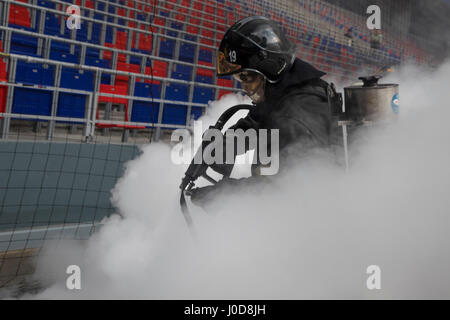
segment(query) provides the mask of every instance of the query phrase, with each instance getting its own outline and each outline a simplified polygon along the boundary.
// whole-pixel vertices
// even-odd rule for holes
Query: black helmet
[[[277,82],[283,72],[289,70],[295,60],[296,46],[286,38],[276,23],[265,17],[261,16],[251,16],[243,19],[237,22],[227,30],[220,44],[217,60],[217,75],[222,76],[231,75],[245,70],[251,70],[260,72],[271,82]]]

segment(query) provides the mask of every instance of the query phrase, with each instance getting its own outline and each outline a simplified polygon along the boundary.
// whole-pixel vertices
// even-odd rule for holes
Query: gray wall
[[[110,191],[123,172],[125,162],[136,157],[140,151],[137,146],[127,145],[42,142],[34,142],[12,141],[10,142],[0,142],[0,231],[13,230],[35,226],[44,226],[68,223],[83,223],[97,221],[112,213],[113,209],[110,202]]]

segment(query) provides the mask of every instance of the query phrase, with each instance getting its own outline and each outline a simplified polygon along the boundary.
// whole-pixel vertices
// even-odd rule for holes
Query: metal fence
[[[30,258],[39,254],[44,241],[64,239],[86,239],[98,227],[102,218],[115,212],[110,200],[110,191],[123,173],[125,163],[139,154],[139,145],[157,140],[177,128],[191,128],[192,120],[208,110],[208,100],[216,100],[224,94],[241,91],[233,79],[218,79],[215,74],[215,52],[226,29],[241,17],[258,14],[270,17],[278,22],[290,39],[297,44],[299,57],[327,72],[330,79],[346,84],[353,81],[361,71],[373,72],[386,65],[396,65],[411,58],[422,64],[432,59],[426,50],[394,35],[395,31],[387,33],[380,48],[375,50],[370,44],[370,33],[363,29],[366,17],[326,1],[310,0],[290,1],[240,0],[103,1],[81,0],[81,29],[67,29],[65,20],[72,15],[65,10],[76,1],[42,0],[17,1],[3,0],[0,4],[0,245],[0,287],[22,275],[31,272]],[[354,26],[351,44],[345,34],[350,26]]]

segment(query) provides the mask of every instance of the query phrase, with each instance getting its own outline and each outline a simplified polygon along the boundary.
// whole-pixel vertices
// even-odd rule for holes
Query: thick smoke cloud
[[[61,245],[48,251],[38,265],[37,278],[48,286],[40,294],[24,298],[69,298],[219,299],[232,298],[272,299],[335,298],[379,299],[384,298],[450,298],[450,232],[450,130],[448,124],[450,113],[448,82],[450,62],[432,72],[409,67],[383,81],[400,83],[401,115],[396,123],[382,128],[373,128],[361,135],[351,147],[350,171],[346,174],[344,169],[319,151],[304,157],[269,186],[220,195],[214,208],[207,213],[197,208],[193,214],[195,230],[188,229],[180,211],[178,185],[186,166],[175,166],[170,161],[170,146],[161,143],[144,146],[142,155],[127,164],[127,170],[112,192],[112,199],[123,218],[114,217],[106,221],[106,225],[86,243]],[[82,272],[82,290],[70,291],[65,288],[66,267],[71,264],[80,265]],[[381,290],[368,291],[366,267],[377,264],[381,269]],[[209,123],[226,107],[242,102],[242,96],[229,96],[211,105]]]

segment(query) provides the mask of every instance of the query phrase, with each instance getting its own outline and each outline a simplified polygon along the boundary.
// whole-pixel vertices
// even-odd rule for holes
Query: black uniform
[[[319,78],[326,74],[318,70],[306,62],[296,58],[290,70],[283,75],[280,81],[274,84],[266,83],[264,102],[257,103],[255,108],[245,118],[241,119],[231,128],[236,129],[279,129],[280,170],[283,170],[283,166],[288,155],[289,145],[297,144],[304,150],[313,147],[327,147],[330,143],[332,129],[331,118],[331,107],[328,96],[328,83]],[[227,186],[239,187],[243,185],[248,186],[254,182],[262,179],[257,176],[246,179],[224,179],[214,186],[194,189],[191,198],[194,203],[204,204],[215,197],[216,193]],[[211,165],[211,168],[223,174],[228,177],[234,165],[221,164]]]

